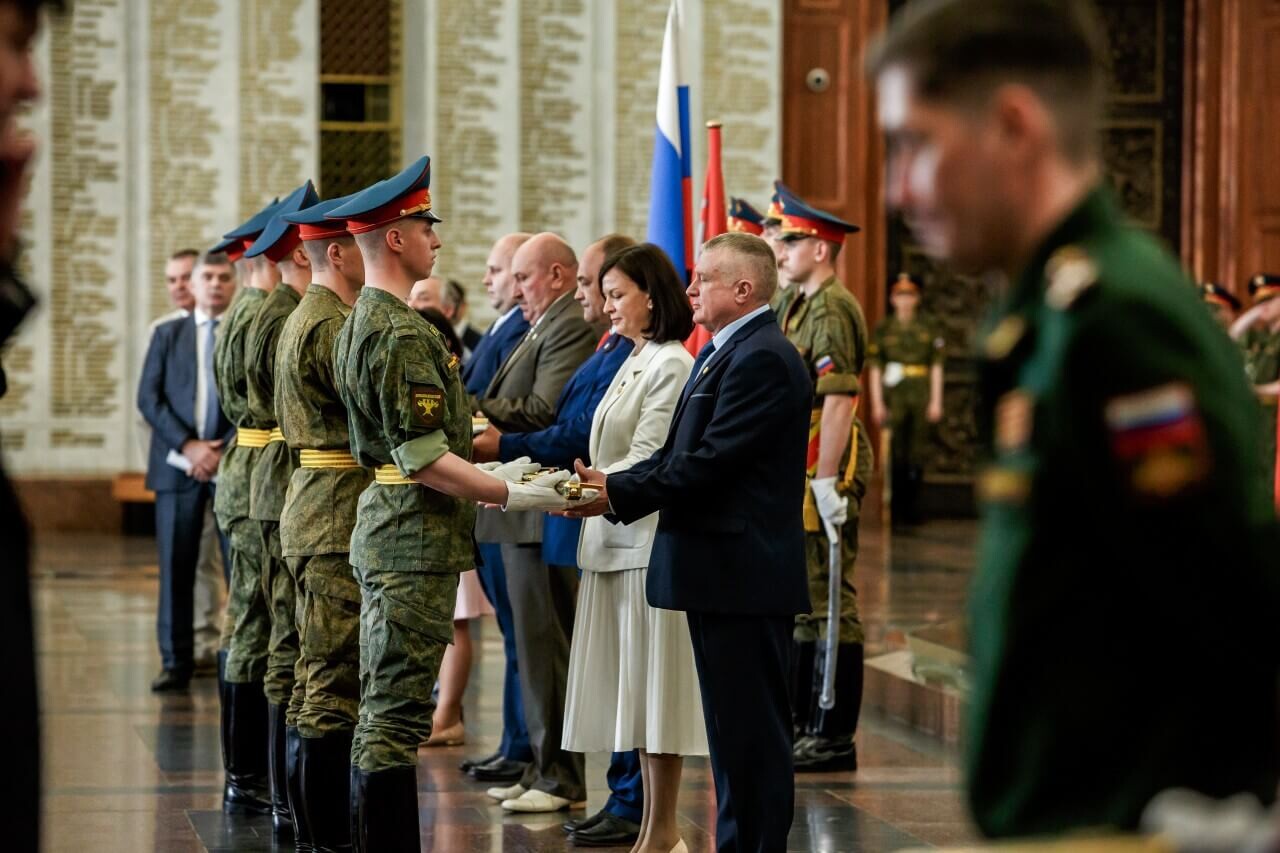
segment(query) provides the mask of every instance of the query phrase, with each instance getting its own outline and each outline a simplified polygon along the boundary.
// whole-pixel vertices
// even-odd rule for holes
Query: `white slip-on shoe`
[[[528,790],[518,783],[508,787],[492,787],[486,790],[486,794],[492,798],[501,802],[515,799],[520,797],[526,793]]]
[[[559,811],[571,807],[585,807],[585,801],[576,803],[568,799],[537,790],[528,790],[518,797],[506,800],[501,805],[504,810],[523,813],[546,813]]]

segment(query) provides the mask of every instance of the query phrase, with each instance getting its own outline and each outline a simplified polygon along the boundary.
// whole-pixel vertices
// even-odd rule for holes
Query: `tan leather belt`
[[[307,468],[319,468],[352,469],[361,467],[349,451],[335,449],[331,450],[301,449],[300,454],[300,467]]]
[[[263,429],[237,428],[237,445],[241,447],[250,448],[260,448],[265,447],[270,439],[271,430]]]
[[[375,482],[382,485],[419,485],[414,481],[406,478],[401,475],[398,468],[394,465],[382,465],[375,469],[374,474]]]

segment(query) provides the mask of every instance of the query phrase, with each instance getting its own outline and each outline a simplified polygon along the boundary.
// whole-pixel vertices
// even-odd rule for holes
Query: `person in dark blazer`
[[[627,470],[608,475],[577,464],[582,481],[601,489],[600,499],[571,513],[583,517],[608,513],[611,520],[627,524],[660,511],[649,567],[646,598],[653,607],[686,611],[699,679],[718,803],[717,844],[719,851],[784,851],[793,815],[792,731],[789,686],[789,661],[794,615],[810,611],[805,566],[802,504],[812,386],[800,355],[782,334],[768,303],[776,289],[776,263],[768,244],[754,235],[730,232],[705,244],[689,289],[695,320],[714,335],[699,355],[677,407],[663,448]]]
[[[481,563],[477,567],[477,577],[485,594],[493,607],[503,641],[505,661],[502,708],[503,730],[499,746],[493,754],[463,760],[458,767],[477,781],[512,782],[520,778],[533,756],[522,706],[512,611],[498,542],[477,542]],[[498,316],[464,363],[463,378],[467,394],[478,395],[487,388],[500,367],[528,331],[529,325],[517,302],[511,266],[515,251],[532,235],[517,232],[503,237],[495,242],[487,259],[484,286]]]
[[[213,374],[213,352],[218,323],[236,289],[233,269],[226,255],[203,255],[192,277],[196,303],[192,314],[158,325],[148,348],[137,397],[138,408],[152,429],[145,485],[156,493],[156,531],[160,568],[160,598],[156,628],[164,670],[151,685],[154,691],[185,689],[193,671],[193,620],[195,571],[205,511],[214,494],[216,473],[224,444],[234,433],[234,428],[221,410]],[[229,560],[225,535],[218,531],[225,562]]]

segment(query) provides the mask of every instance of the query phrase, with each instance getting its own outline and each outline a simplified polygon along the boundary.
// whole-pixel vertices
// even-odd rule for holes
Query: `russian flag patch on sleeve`
[[[815,369],[816,375],[820,377],[832,372],[835,370],[835,363],[830,355],[826,355],[819,359],[815,364]]]
[[[1203,426],[1191,388],[1184,383],[1171,383],[1162,386],[1113,398],[1105,406],[1105,418],[1113,454],[1135,493],[1156,499],[1172,497],[1203,481],[1209,472],[1210,464],[1208,448]]]

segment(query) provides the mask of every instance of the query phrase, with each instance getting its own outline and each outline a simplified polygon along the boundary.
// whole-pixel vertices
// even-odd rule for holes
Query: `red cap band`
[[[279,263],[290,255],[301,243],[298,225],[290,225],[283,235],[269,248],[261,253],[274,263]]]
[[[330,220],[323,223],[312,224],[308,223],[297,224],[300,240],[304,242],[308,241],[332,239],[344,236],[349,233],[346,228],[344,220]]]
[[[240,239],[236,241],[226,248],[225,253],[230,261],[233,263],[241,259],[252,241]]]
[[[763,226],[753,222],[735,217],[728,217],[728,230],[732,232],[740,232],[753,234],[757,236],[763,234]]]
[[[843,244],[847,233],[844,229],[832,226],[822,221],[789,215],[784,212],[782,216],[782,231],[784,236],[795,235],[801,235]]]
[[[431,210],[431,206],[429,189],[421,188],[410,191],[386,204],[346,221],[346,231],[354,235],[368,232],[407,216]]]

